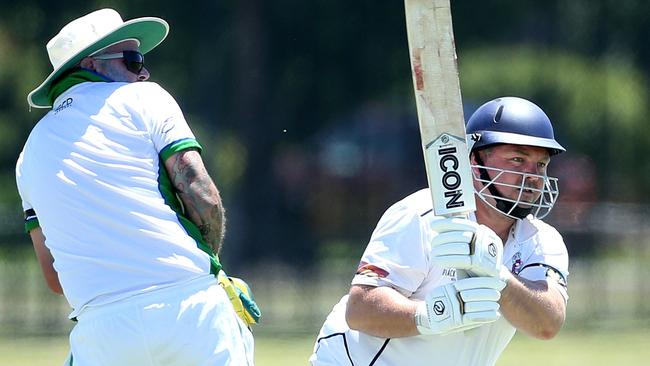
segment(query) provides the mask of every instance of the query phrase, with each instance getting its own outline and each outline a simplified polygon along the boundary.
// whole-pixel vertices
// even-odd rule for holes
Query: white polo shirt
[[[375,337],[350,329],[345,320],[347,294],[334,308],[327,318],[320,332],[310,361],[315,365],[395,366],[446,365],[479,366],[493,365],[514,335],[516,329],[503,317],[497,321],[468,331],[443,335],[424,335],[391,339]],[[410,299],[423,300],[433,288],[446,284],[456,279],[455,271],[439,267],[430,261],[430,241],[427,237],[427,231],[432,221],[440,218],[433,215],[430,195],[428,189],[423,189],[401,200],[388,209],[380,220],[363,255],[352,284],[392,287]],[[562,238],[555,229],[539,220],[529,218],[517,221],[504,247],[503,264],[514,273],[529,280],[553,279],[549,283],[555,286],[567,300],[566,281],[568,274],[568,254]]]
[[[149,82],[123,83],[87,82],[75,85],[58,97],[51,111],[41,119],[31,132],[17,163],[16,172],[18,189],[26,212],[27,226],[35,226],[35,216],[42,229],[66,298],[74,310],[70,317],[76,316],[85,306],[95,306],[112,302],[149,290],[210,273],[210,258],[199,247],[196,227],[183,217],[178,199],[173,193],[162,160],[175,152],[189,148],[200,148],[175,100],[157,84]]]

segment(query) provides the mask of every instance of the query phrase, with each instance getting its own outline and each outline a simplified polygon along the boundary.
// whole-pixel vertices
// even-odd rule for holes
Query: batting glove
[[[444,334],[467,330],[488,323],[496,321],[500,317],[498,301],[500,297],[500,292],[506,284],[496,278],[488,277],[474,277],[462,279],[434,289],[428,295],[425,300],[418,305],[415,316],[417,328],[421,334]]]
[[[471,276],[480,276],[504,278],[500,275],[502,270],[503,245],[501,239],[488,227],[466,219],[451,218],[437,220],[432,223],[431,230],[434,235],[431,244],[432,261],[443,267],[455,268],[466,271]]]

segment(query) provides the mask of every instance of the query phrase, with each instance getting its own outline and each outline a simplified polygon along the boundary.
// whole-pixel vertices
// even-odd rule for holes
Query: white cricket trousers
[[[195,279],[128,298],[115,303],[84,309],[77,318],[78,322],[70,334],[71,353],[64,365],[83,366],[253,366],[253,336],[236,314],[224,291],[211,274]]]

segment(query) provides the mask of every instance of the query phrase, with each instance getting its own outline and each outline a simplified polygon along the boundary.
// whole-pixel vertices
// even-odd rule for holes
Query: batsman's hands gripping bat
[[[505,284],[497,278],[489,277],[476,277],[462,279],[433,289],[426,297],[425,301],[418,304],[415,317],[417,328],[420,333],[427,335],[432,334],[439,335],[468,330],[475,327],[498,320],[500,316],[499,307],[500,292]]]
[[[505,282],[509,277],[507,269],[502,265],[503,249],[503,242],[496,233],[486,226],[478,224],[470,220],[458,218],[433,220],[430,227],[431,260],[443,268],[453,268],[463,270],[471,277],[496,277]]]

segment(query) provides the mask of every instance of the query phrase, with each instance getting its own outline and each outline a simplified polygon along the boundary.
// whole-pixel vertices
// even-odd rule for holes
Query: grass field
[[[650,365],[650,330],[635,331],[564,331],[552,341],[537,341],[518,334],[498,362],[499,366],[521,365],[532,366],[577,366],[644,365]],[[59,366],[67,353],[67,340],[64,336],[50,338],[0,339],[0,366]],[[313,339],[312,334],[301,337],[296,336],[287,338],[264,336],[257,337],[256,366],[284,366],[307,365],[307,359],[311,351]]]

